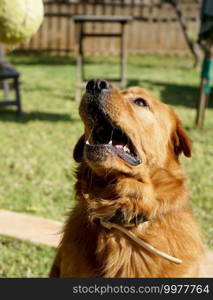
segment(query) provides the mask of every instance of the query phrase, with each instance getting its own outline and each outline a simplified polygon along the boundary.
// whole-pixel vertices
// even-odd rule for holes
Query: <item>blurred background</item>
[[[119,0],[87,1],[73,0],[61,1],[45,0],[44,5],[45,16],[42,24],[37,32],[27,41],[11,46],[2,43],[1,47],[2,51],[1,60],[10,64],[18,73],[21,104],[21,112],[17,113],[16,108],[11,105],[0,106],[0,210],[22,213],[32,216],[37,216],[64,222],[66,215],[75,204],[73,188],[75,164],[72,158],[72,150],[83,129],[78,113],[78,103],[75,99],[77,76],[76,60],[79,56],[79,38],[75,20],[75,16],[107,16],[122,17],[129,16],[133,19],[126,24],[124,44],[125,52],[125,65],[127,69],[125,86],[139,85],[149,90],[157,97],[166,103],[173,106],[179,114],[188,133],[194,143],[193,159],[180,158],[188,176],[188,183],[191,194],[191,206],[202,230],[206,247],[213,250],[213,216],[212,212],[213,152],[213,106],[211,90],[211,66],[207,67],[207,76],[203,71],[205,58],[211,61],[211,36],[204,37],[199,35],[201,23],[201,7],[204,1],[182,0],[177,1],[149,0]],[[0,277],[47,277],[55,251],[54,247],[22,240],[5,235],[2,224],[0,239]],[[120,77],[120,40],[98,36],[85,39],[83,43],[84,53],[84,79],[99,77],[109,79]],[[86,25],[86,30],[95,33],[106,33],[118,31],[120,24],[103,22],[91,22]],[[0,66],[0,103],[7,101],[14,95],[14,84],[2,75]],[[204,108],[200,107],[202,122],[198,123],[198,107],[204,101]],[[13,227],[13,218],[9,220]],[[211,25],[207,30],[213,31]]]

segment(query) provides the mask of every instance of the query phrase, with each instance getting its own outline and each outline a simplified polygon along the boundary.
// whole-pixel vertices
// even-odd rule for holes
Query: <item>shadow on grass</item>
[[[76,58],[73,56],[66,55],[62,56],[51,54],[39,52],[31,52],[27,51],[27,53],[16,51],[12,52],[12,53],[7,55],[7,59],[9,62],[18,66],[19,65],[76,65]],[[111,64],[111,63],[115,64],[115,63],[119,64],[119,60],[117,56],[110,56],[92,57],[88,56],[84,58],[84,64],[87,65],[100,65]]]
[[[76,61],[74,57],[68,56],[63,56],[51,55],[40,53],[33,53],[28,52],[27,55],[23,53],[16,52],[14,56],[14,51],[12,54],[7,55],[7,60],[11,63],[17,65],[75,65]]]
[[[36,121],[55,122],[77,122],[80,120],[77,118],[71,118],[69,114],[52,113],[48,112],[25,112],[20,116],[17,115],[16,111],[10,110],[6,110],[2,109],[1,111],[0,109],[0,122],[8,122],[27,123],[32,121]]]
[[[162,82],[143,80],[132,79],[128,81],[128,86],[140,86],[146,88],[144,89],[152,90],[156,89],[160,90],[160,93],[162,101],[168,104],[175,106],[184,106],[190,108],[196,108],[197,106],[198,97],[199,93],[199,86],[180,85],[163,82]],[[208,106],[209,108],[213,108],[213,102],[209,100],[209,104]],[[211,94],[211,99],[213,95],[213,94]]]

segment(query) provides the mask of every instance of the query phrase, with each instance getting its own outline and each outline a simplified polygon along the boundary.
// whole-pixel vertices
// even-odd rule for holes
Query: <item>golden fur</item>
[[[92,124],[87,107],[91,97],[87,92],[83,97],[80,106],[80,115],[85,127],[85,133],[79,140],[74,151],[74,157],[79,164],[76,174],[77,181],[75,187],[76,191],[77,205],[71,213],[64,230],[64,235],[56,256],[50,275],[54,277],[196,277],[198,273],[198,266],[203,250],[200,235],[188,204],[189,197],[187,192],[185,175],[180,165],[179,156],[182,152],[187,157],[191,157],[191,142],[183,128],[178,117],[172,108],[156,99],[142,88],[132,87],[122,92],[114,88],[105,97],[104,111],[117,126],[127,133],[142,159],[142,163],[136,166],[129,165],[117,156],[109,155],[94,158],[94,153],[87,153],[84,148],[85,141],[90,139]],[[127,224],[138,214],[144,214],[150,222],[141,223],[129,229],[136,235],[159,250],[183,260],[182,264],[175,264],[145,250],[116,229],[108,230],[102,227],[97,220],[101,218],[111,218],[117,210],[121,211]],[[145,99],[150,107],[138,107],[131,101],[138,97]]]

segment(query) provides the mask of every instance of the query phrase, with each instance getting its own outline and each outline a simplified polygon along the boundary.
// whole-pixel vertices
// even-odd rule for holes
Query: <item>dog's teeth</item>
[[[110,140],[108,144],[112,145],[112,140]]]
[[[124,147],[124,151],[130,153],[130,150],[126,144]]]
[[[88,139],[86,142],[87,145],[90,145]]]

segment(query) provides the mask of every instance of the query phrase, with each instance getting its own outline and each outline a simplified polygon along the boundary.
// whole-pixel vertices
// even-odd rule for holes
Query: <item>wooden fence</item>
[[[123,1],[76,1],[62,2],[50,1],[45,3],[45,19],[39,31],[31,40],[19,46],[18,50],[25,51],[50,51],[59,54],[72,54],[75,49],[75,39],[74,26],[72,16],[77,14],[96,15],[130,15],[135,18],[128,26],[127,31],[126,46],[130,54],[139,54],[143,53],[156,54],[169,54],[188,55],[190,54],[184,38],[174,10],[169,4],[163,4],[159,6],[150,1],[131,1],[120,3]],[[87,39],[84,46],[88,55],[116,54],[119,48],[117,44],[116,40],[96,39]],[[199,4],[189,3],[182,3],[182,9],[183,13],[186,18],[190,31],[190,35],[196,39],[199,25]],[[108,24],[97,24],[93,25],[88,25],[88,30],[99,31],[108,31],[116,29],[116,25]]]

